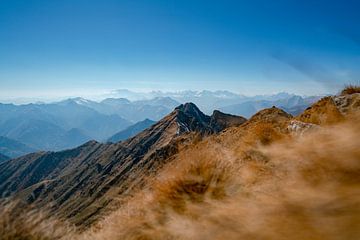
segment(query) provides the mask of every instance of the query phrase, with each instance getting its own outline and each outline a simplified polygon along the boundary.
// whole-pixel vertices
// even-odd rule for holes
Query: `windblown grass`
[[[156,179],[151,188],[143,191],[130,200],[128,205],[105,220],[95,239],[120,239],[124,240],[141,239],[191,239],[195,240],[212,239],[360,239],[360,144],[358,140],[360,136],[360,122],[358,117],[350,121],[333,126],[320,129],[296,139],[283,141],[270,145],[239,151],[233,149],[235,145],[226,147],[212,142],[202,143],[179,155],[177,160]]]
[[[16,203],[8,203],[10,204],[5,204],[0,207],[0,240],[52,240],[75,239],[76,237],[72,228],[59,221],[54,218],[49,218],[50,215],[39,212],[35,210],[22,210],[20,205]]]
[[[345,86],[345,88],[341,91],[341,95],[352,94],[356,93],[360,93],[360,86],[356,85],[348,84],[350,85]]]

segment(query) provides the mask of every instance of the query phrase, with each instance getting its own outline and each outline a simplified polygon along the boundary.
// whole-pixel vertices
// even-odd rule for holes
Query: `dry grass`
[[[314,104],[303,112],[302,114],[297,117],[297,119],[303,122],[321,125],[327,125],[336,124],[344,120],[344,116],[343,116],[334,102],[333,98],[331,97],[325,97],[321,99],[321,100]]]
[[[360,93],[360,86],[357,85],[353,85],[352,84],[345,86],[345,88],[341,91],[341,95],[345,95],[349,94]]]
[[[53,218],[49,218],[49,215],[39,212],[35,210],[23,210],[19,204],[15,203],[10,203],[8,204],[3,204],[0,208],[0,240],[52,240],[75,239],[76,237],[72,228],[61,222]]]
[[[128,205],[111,216],[103,223],[100,230],[93,238],[98,239],[191,239],[195,240],[212,239],[360,239],[360,144],[358,140],[360,136],[360,128],[359,117],[349,122],[321,129],[297,139],[251,149],[239,152],[212,142],[202,143],[184,153],[156,179],[151,188],[140,193],[129,201]]]

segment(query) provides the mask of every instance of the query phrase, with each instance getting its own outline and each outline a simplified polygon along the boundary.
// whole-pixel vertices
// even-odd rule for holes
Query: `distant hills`
[[[284,98],[279,99],[275,98],[272,100],[259,100],[247,101],[242,103],[221,107],[220,110],[234,114],[241,115],[247,117],[249,117],[253,115],[257,112],[263,109],[275,106],[284,110],[290,113],[295,116],[302,112],[313,103],[317,101],[320,97],[310,97],[302,98],[304,97],[293,95],[295,96],[288,96]]]
[[[117,133],[108,139],[108,142],[116,143],[117,142],[122,141],[134,136],[138,133],[142,131],[147,128],[156,123],[157,122],[147,119],[143,120],[145,121],[141,121]]]
[[[109,140],[114,141],[124,140],[147,127],[145,123],[138,123],[145,119],[160,120],[183,102],[192,102],[204,109],[204,113],[209,114],[218,109],[225,113],[249,117],[261,109],[276,106],[292,114],[296,115],[305,109],[319,97],[304,97],[286,93],[249,97],[226,91],[195,91],[165,92],[157,91],[146,93],[137,93],[126,90],[120,90],[114,92],[111,98],[107,98],[98,102],[78,97],[52,103],[42,103],[18,105],[10,104],[0,104],[0,135],[19,142],[33,149],[52,151],[64,150],[78,146],[90,140],[95,140],[100,142]],[[116,134],[120,135],[111,139]]]
[[[33,152],[37,151],[37,149],[33,148],[30,147],[22,143],[12,139],[10,139],[6,137],[0,136],[0,154],[4,155],[7,157],[13,158],[17,157]]]
[[[304,100],[304,103],[298,102],[302,105],[304,104],[308,106],[318,100],[319,96],[303,96],[281,92],[276,94],[268,95],[245,96],[245,95],[235,93],[228,91],[218,90],[220,91],[210,91],[206,90],[200,91],[185,91],[171,92],[153,91],[145,93],[140,93],[131,91],[124,89],[113,91],[113,96],[126,98],[134,101],[138,101],[142,99],[165,98],[170,98],[180,103],[188,102],[192,102],[195,104],[207,114],[211,114],[213,110],[227,108],[230,114],[239,114],[236,112],[245,112],[244,116],[249,117],[254,114],[253,109],[251,112],[246,110],[246,106],[239,105],[243,103],[248,103],[244,105],[258,105],[257,101],[263,101],[267,102],[267,105],[271,104],[280,107],[288,108],[289,107],[285,102],[289,99],[293,99]],[[261,108],[255,107],[259,110],[269,107],[265,106]],[[235,109],[236,104],[239,107],[245,109]],[[284,106],[279,106],[280,104]]]

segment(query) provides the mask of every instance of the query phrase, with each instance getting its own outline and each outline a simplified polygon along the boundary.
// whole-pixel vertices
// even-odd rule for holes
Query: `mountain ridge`
[[[77,148],[60,152],[46,152],[31,154],[0,165],[0,172],[4,172],[0,178],[0,192],[2,197],[16,196],[28,203],[46,207],[51,201],[52,211],[72,220],[77,223],[89,224],[98,218],[97,212],[101,211],[107,207],[118,194],[124,195],[131,194],[132,190],[141,187],[148,175],[158,171],[169,158],[194,140],[219,132],[224,124],[216,125],[218,129],[212,129],[210,125],[211,117],[204,114],[192,103],[188,103],[179,106],[171,113],[158,122],[131,138],[123,142],[112,144],[103,144],[95,141],[91,141]]]

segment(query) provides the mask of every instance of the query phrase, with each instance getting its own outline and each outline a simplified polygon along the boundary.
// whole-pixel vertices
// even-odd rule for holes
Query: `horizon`
[[[360,17],[356,12],[360,4],[355,1],[348,1],[345,5],[340,1],[318,1],[314,3],[294,1],[279,1],[273,3],[263,0],[252,3],[227,0],[223,2],[211,1],[164,1],[160,0],[149,2],[145,0],[134,2],[129,0],[121,1],[74,1],[66,0],[60,2],[35,0],[25,1],[14,0],[0,2],[0,99],[87,96],[122,88],[145,91],[157,90],[170,91],[191,89],[196,90],[208,89],[213,91],[224,89],[247,95],[269,94],[282,91],[305,95],[334,94],[346,84],[358,83],[360,76],[358,66],[360,62],[360,31],[359,27]]]
[[[273,96],[284,93],[286,94],[304,97],[308,97],[321,96],[331,95],[332,93],[312,95],[296,94],[298,93],[283,91],[275,92],[263,94],[258,94],[248,95],[228,90],[214,90],[214,91],[206,89],[200,90],[191,90],[189,89],[185,90],[173,91],[151,90],[145,91],[138,90],[138,91],[126,89],[115,89],[117,90],[103,91],[100,95],[99,93],[91,95],[64,95],[56,96],[52,95],[42,96],[16,97],[5,99],[0,98],[0,104],[12,104],[16,105],[37,104],[49,104],[79,98],[96,102],[100,102],[106,99],[118,99],[123,98],[128,100],[131,102],[144,100],[148,100],[160,97],[168,97],[173,98],[169,94],[183,93],[190,92],[196,93],[209,92],[213,93],[220,92],[227,92],[233,94],[235,94],[240,97],[262,97]],[[118,93],[121,91],[127,91],[134,94],[143,94],[143,97],[130,97],[124,96],[124,93]],[[160,93],[164,96],[148,96],[153,93]]]

